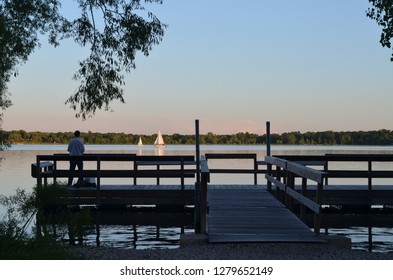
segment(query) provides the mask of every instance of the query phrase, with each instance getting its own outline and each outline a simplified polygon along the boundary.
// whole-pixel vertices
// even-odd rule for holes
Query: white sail
[[[154,143],[155,146],[160,147],[165,147],[165,145],[161,132],[159,131],[156,139]]]
[[[139,137],[138,146],[143,146],[143,143],[141,137]]]

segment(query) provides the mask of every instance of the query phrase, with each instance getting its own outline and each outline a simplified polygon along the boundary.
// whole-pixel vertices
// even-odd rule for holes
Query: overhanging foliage
[[[44,34],[48,35],[49,43],[57,47],[62,39],[71,38],[82,47],[89,48],[90,53],[86,59],[79,61],[79,68],[73,77],[81,83],[76,91],[66,102],[72,108],[77,111],[76,116],[84,118],[90,117],[99,109],[109,110],[111,101],[117,100],[124,102],[122,85],[124,85],[124,73],[130,72],[135,66],[136,53],[141,52],[147,56],[153,46],[161,42],[166,26],[157,17],[145,8],[150,3],[162,4],[162,0],[76,0],[77,7],[80,14],[69,20],[61,14],[61,0],[0,0],[0,102],[0,107],[5,110],[10,104],[7,95],[7,86],[12,76],[16,76],[18,66],[26,62],[29,56],[36,48],[40,46],[39,35]],[[140,2],[146,3],[144,7]]]

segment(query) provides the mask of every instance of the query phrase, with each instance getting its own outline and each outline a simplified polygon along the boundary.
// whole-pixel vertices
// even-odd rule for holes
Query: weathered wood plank
[[[194,165],[197,163],[194,161],[164,161],[159,160],[155,161],[138,161],[137,160],[136,165],[141,166],[147,166],[166,165],[170,166],[173,165],[178,166],[183,164],[184,165]]]
[[[286,190],[287,194],[296,199],[296,200],[304,205],[315,212],[315,213],[319,214],[321,210],[321,206],[315,202],[310,199],[306,197],[305,197],[298,192],[289,188]]]
[[[205,156],[207,160],[210,159],[256,159],[256,154],[254,153],[206,153]]]
[[[269,175],[265,175],[266,179],[272,183],[277,187],[282,190],[285,190],[286,189],[286,185],[280,181],[279,181],[274,177]]]
[[[287,209],[269,193],[263,189],[249,189],[251,190],[235,189],[228,190],[222,189],[214,189],[212,188],[208,190],[208,203],[209,207],[208,222],[208,228],[209,242],[323,242],[321,238],[316,237],[314,233],[291,212]]]
[[[224,174],[252,174],[256,172],[256,170],[254,169],[238,169],[240,168],[232,169],[221,169],[211,168],[210,171],[211,173]]]
[[[322,183],[324,176],[325,173],[321,171],[310,168],[297,163],[291,162],[287,162],[287,170],[295,174],[304,178],[306,178],[318,183]]]
[[[136,170],[90,170],[86,169],[81,172],[83,177],[90,177],[97,178],[95,177],[108,178],[131,178],[135,177],[140,178],[154,178],[158,177],[163,178],[180,178],[182,177],[187,178],[191,178],[195,177],[195,170],[191,170],[185,169],[184,170],[176,169],[144,170],[146,169]],[[62,169],[64,170],[51,170],[43,172],[40,175],[41,178],[54,178],[52,177],[61,178],[67,178],[71,175],[75,176],[80,173],[77,171],[71,172],[68,170]]]
[[[266,156],[265,159],[265,161],[269,164],[275,165],[277,166],[285,169],[287,165],[287,160],[286,160],[279,158],[270,156]]]
[[[310,161],[304,160],[300,160],[298,161],[293,161],[296,163],[306,166],[325,166],[327,162],[328,161]]]
[[[368,193],[368,185],[325,185],[323,188],[323,204],[330,205],[334,204],[339,205],[367,205]],[[372,185],[371,200],[371,205],[393,205],[393,185]],[[316,186],[314,185],[309,185],[305,194],[307,198],[313,199],[315,198]],[[300,193],[301,186],[295,186],[295,190]]]

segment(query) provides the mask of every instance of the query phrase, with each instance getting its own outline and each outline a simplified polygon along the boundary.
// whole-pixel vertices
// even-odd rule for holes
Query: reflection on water
[[[112,225],[104,224],[99,225],[99,242],[101,246],[107,245],[112,247],[133,248],[139,249],[148,248],[174,248],[178,246],[180,234],[184,232],[193,232],[192,226],[183,224],[166,226],[148,225],[141,223],[129,222],[125,224]],[[15,190],[19,188],[31,191],[36,182],[31,176],[31,163],[35,162],[36,155],[40,155],[66,152],[66,145],[16,145],[9,151],[0,151],[0,194],[5,195],[15,194]],[[393,154],[393,146],[272,146],[272,155],[321,155],[329,153]],[[162,149],[158,149],[151,145],[140,146],[132,145],[86,145],[87,153],[134,153],[140,155],[195,155],[195,147],[191,145],[170,145]],[[201,154],[208,153],[256,153],[259,160],[263,160],[266,154],[265,145],[201,145]],[[329,229],[329,234],[342,234],[351,238],[355,249],[368,250],[368,228],[357,228]],[[373,228],[374,251],[393,251],[392,228]],[[248,175],[233,175],[212,174],[211,183],[229,184],[234,183],[253,184],[253,177]],[[211,160],[208,165],[212,168],[250,167],[251,162],[246,160],[239,160],[217,161]],[[97,246],[97,229],[94,225],[88,232],[83,242],[93,246]],[[264,175],[258,175],[258,183],[265,184]],[[366,170],[367,166],[352,166],[352,167]],[[381,168],[393,169],[393,164]],[[141,181],[147,185],[149,181]],[[341,163],[336,163],[338,168]],[[193,182],[185,182],[188,184]]]
[[[133,225],[129,226],[117,225],[107,225],[103,226],[100,226],[100,231],[99,242],[100,246],[106,246],[116,248],[144,249],[151,248],[157,249],[162,248],[167,248],[171,249],[179,247],[180,234],[185,233],[192,233],[195,231],[190,227],[161,227],[150,225]],[[97,246],[96,233],[96,229],[91,229],[86,236],[84,240],[84,244],[92,246]]]
[[[344,236],[350,237],[352,242],[352,248],[356,250],[368,250],[369,245],[368,240],[368,227],[351,227],[349,228],[339,229],[333,228],[329,228],[329,234],[339,235]],[[372,236],[373,245],[372,252],[393,252],[393,228],[372,228],[373,235]]]
[[[85,210],[54,209],[39,213],[36,217],[39,225],[36,232],[41,235],[44,233],[53,235],[62,240],[71,244],[82,244],[96,247],[105,246],[117,248],[143,249],[150,248],[175,248],[179,247],[180,239],[180,234],[190,233],[194,233],[194,213],[188,209],[181,211],[165,210],[157,211],[147,208],[141,207],[138,211],[102,210],[101,211],[84,209]]]

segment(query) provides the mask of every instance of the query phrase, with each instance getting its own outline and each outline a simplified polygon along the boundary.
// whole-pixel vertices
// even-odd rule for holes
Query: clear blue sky
[[[32,55],[27,63],[19,68],[21,74],[10,83],[11,98],[14,104],[5,114],[3,130],[22,129],[29,131],[71,131],[78,129],[83,131],[118,132],[141,134],[152,134],[160,130],[165,134],[194,132],[194,119],[200,119],[201,133],[212,132],[218,134],[240,132],[265,133],[265,122],[270,120],[273,132],[298,131],[321,131],[328,130],[343,131],[393,129],[393,64],[390,60],[390,51],[379,44],[380,28],[364,14],[369,5],[368,0],[332,0],[328,1],[300,0],[265,1],[259,0],[164,0],[163,5],[155,5],[151,9],[168,26],[162,43],[154,47],[149,57],[138,56],[135,70],[127,76],[125,91],[125,104],[113,103],[114,112],[98,112],[94,118],[83,121],[74,117],[75,113],[64,102],[78,88],[72,77],[77,68],[77,61],[84,59],[89,51],[81,49],[72,42],[65,42],[56,49],[43,42],[43,46]],[[63,6],[67,13],[72,14],[75,3],[67,0]]]

